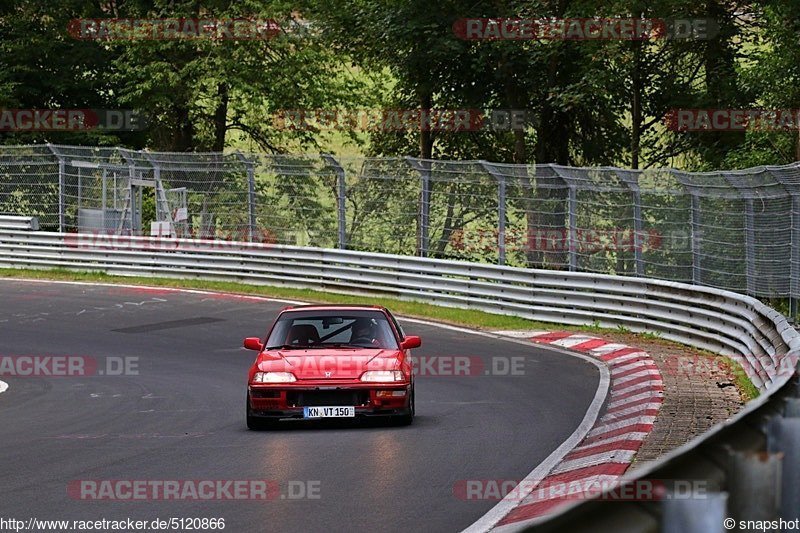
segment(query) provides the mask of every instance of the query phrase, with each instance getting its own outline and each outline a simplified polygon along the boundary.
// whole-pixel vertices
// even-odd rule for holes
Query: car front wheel
[[[395,424],[401,426],[410,425],[413,421],[415,414],[415,397],[414,388],[412,385],[409,406],[409,411],[406,413],[401,415],[397,415],[393,417]]]

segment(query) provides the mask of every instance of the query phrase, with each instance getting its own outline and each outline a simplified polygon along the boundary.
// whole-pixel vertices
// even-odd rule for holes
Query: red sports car
[[[409,350],[421,346],[420,337],[405,335],[393,315],[381,306],[307,305],[285,308],[276,319],[263,343],[258,337],[245,339],[244,347],[260,352],[249,372],[247,399],[247,424],[249,429],[263,429],[274,427],[281,419],[300,419],[313,420],[327,418],[388,417],[401,424],[410,424],[414,416],[414,379]]]

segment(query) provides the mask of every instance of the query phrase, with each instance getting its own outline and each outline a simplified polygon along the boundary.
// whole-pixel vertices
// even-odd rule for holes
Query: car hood
[[[292,372],[298,379],[358,379],[366,370],[393,370],[400,369],[399,350],[373,349],[312,349],[300,350],[275,350],[262,353],[257,364],[259,371],[265,372],[272,371]]]

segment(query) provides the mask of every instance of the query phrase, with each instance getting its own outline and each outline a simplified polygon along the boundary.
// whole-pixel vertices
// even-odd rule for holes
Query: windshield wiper
[[[349,343],[330,343],[328,344],[324,344],[323,347],[330,348],[341,348],[350,347],[354,347],[356,346]]]
[[[311,346],[303,345],[293,345],[286,344],[282,345],[273,346],[265,348],[267,350],[283,350],[304,349],[311,348]]]

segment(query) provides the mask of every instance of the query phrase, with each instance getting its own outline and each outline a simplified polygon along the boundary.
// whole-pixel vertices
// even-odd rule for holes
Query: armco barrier
[[[24,230],[39,231],[39,222],[37,217],[25,216],[4,215],[0,215],[0,229],[17,230]]]
[[[698,478],[733,491],[739,501],[747,501],[747,486],[730,479],[745,479],[762,455],[743,456],[730,475],[721,464],[725,446],[745,454],[765,449],[783,461],[782,509],[799,510],[800,419],[779,417],[788,401],[787,416],[800,412],[796,399],[786,399],[797,395],[796,368],[800,337],[782,315],[753,298],[721,290],[666,281],[571,272],[524,269],[454,261],[337,250],[271,245],[141,237],[118,237],[0,230],[0,267],[29,268],[61,268],[102,271],[114,274],[208,279],[320,289],[362,295],[386,295],[446,306],[467,308],[563,324],[594,324],[660,333],[661,337],[736,358],[763,394],[729,422],[710,431],[637,475]],[[553,531],[565,528],[590,530],[602,523],[624,530],[653,531],[661,524],[667,529],[671,509],[681,507],[673,501],[663,509],[646,509],[654,502],[618,507],[593,500],[580,503],[539,526]],[[690,499],[699,503],[693,513],[706,513],[708,500]],[[765,417],[771,417],[768,428],[764,425]],[[683,512],[692,506],[684,502]]]

